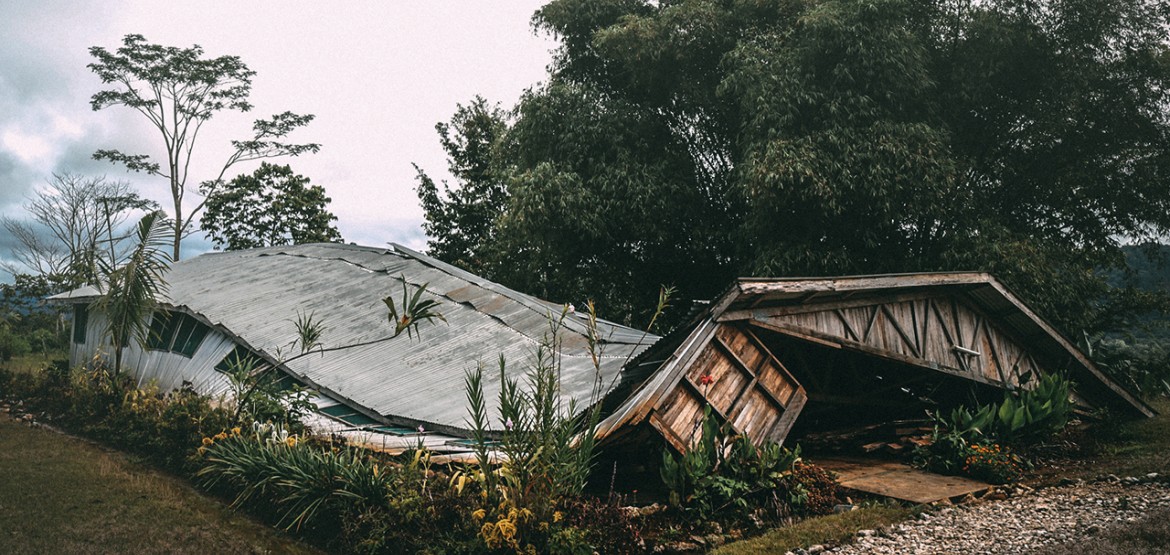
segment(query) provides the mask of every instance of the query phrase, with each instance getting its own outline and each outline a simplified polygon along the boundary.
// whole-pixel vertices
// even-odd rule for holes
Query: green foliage
[[[0,361],[8,361],[15,357],[23,356],[32,350],[27,340],[16,334],[9,326],[0,326]]]
[[[181,240],[192,231],[192,217],[204,206],[200,204],[184,211],[183,201],[188,189],[188,174],[197,137],[204,124],[218,112],[225,110],[249,111],[253,106],[248,102],[254,73],[237,55],[205,59],[202,47],[178,48],[148,43],[142,35],[130,34],[123,37],[122,46],[112,52],[102,47],[90,47],[89,52],[95,61],[87,66],[104,84],[113,87],[94,93],[90,106],[96,111],[112,106],[124,106],[139,112],[161,134],[166,159],[161,163],[144,154],[131,154],[106,149],[95,151],[94,158],[125,166],[129,170],[159,176],[169,181],[173,204],[173,260],[179,260]],[[309,123],[314,117],[285,112],[254,122],[252,139],[231,142],[232,150],[216,178],[204,182],[204,193],[212,193],[220,186],[227,170],[237,163],[279,156],[318,152],[320,144],[289,144],[283,140],[290,132]]]
[[[784,496],[776,508],[783,511],[808,509],[808,492],[795,477],[794,471],[800,459],[800,449],[789,450],[771,441],[757,447],[746,435],[730,435],[728,426],[722,426],[710,408],[706,406],[701,424],[702,431],[696,443],[686,452],[677,456],[668,450],[663,452],[660,475],[669,492],[670,506],[683,509],[704,521],[720,516],[744,517],[754,510],[777,502],[777,492]]]
[[[138,223],[136,230],[135,243],[125,260],[118,266],[103,259],[98,259],[100,279],[99,285],[102,295],[94,305],[106,315],[106,333],[114,350],[114,374],[120,374],[123,350],[133,339],[144,351],[148,341],[149,329],[148,322],[157,302],[158,296],[166,291],[165,275],[171,261],[162,249],[167,245],[170,236],[165,215],[160,210],[145,215]]]
[[[300,431],[304,429],[303,418],[316,410],[309,390],[295,383],[275,369],[251,356],[231,356],[226,373],[231,391],[231,399],[235,406],[233,421],[244,423],[273,423],[287,429]]]
[[[1079,346],[1093,361],[1102,370],[1116,380],[1143,396],[1148,398],[1157,395],[1170,395],[1170,344],[1164,340],[1135,340],[1131,342],[1120,339],[1112,339],[1100,336],[1094,339],[1086,335]]]
[[[498,177],[499,171],[491,166],[493,159],[492,153],[506,130],[505,115],[498,106],[489,106],[486,100],[477,96],[468,106],[459,105],[450,122],[435,125],[449,160],[448,170],[460,183],[455,189],[444,181],[441,192],[432,179],[416,166],[418,183],[417,190],[424,212],[424,230],[429,237],[428,250],[431,255],[480,275],[486,275],[482,251],[492,239],[496,222],[506,203],[506,192],[503,180]]]
[[[297,335],[296,343],[299,347],[300,353],[304,354],[315,348],[322,347],[321,338],[326,328],[320,320],[314,320],[314,313],[304,313],[297,311],[297,318],[294,323]]]
[[[560,389],[560,331],[568,312],[566,308],[557,318],[550,319],[549,328],[534,350],[523,387],[517,379],[508,375],[507,365],[502,355],[499,361],[500,390],[498,402],[498,422],[502,429],[494,433],[491,429],[484,402],[482,368],[467,372],[466,383],[469,412],[469,424],[478,443],[477,454],[480,458],[480,475],[489,505],[502,501],[531,511],[537,520],[547,520],[558,502],[582,494],[593,463],[594,432],[599,419],[599,405],[595,396],[587,410],[580,410],[575,399],[563,401]],[[489,445],[484,439],[496,435],[500,440],[492,446],[504,460],[498,469],[493,470],[487,451]]]
[[[964,406],[957,407],[948,415],[934,414],[935,425],[931,444],[915,449],[915,465],[945,474],[966,474],[995,483],[1004,483],[1018,479],[1028,462],[1012,452],[1011,446],[1024,447],[1049,438],[1064,429],[1072,415],[1073,404],[1070,398],[1071,383],[1058,373],[1040,377],[1031,389],[1004,392],[1003,401],[969,409]]]
[[[596,298],[621,317],[650,312],[643,300],[654,285],[673,281],[687,298],[713,298],[733,275],[831,275],[936,270],[989,270],[1065,331],[1125,326],[1123,314],[1143,307],[1108,283],[1102,270],[1123,265],[1119,241],[1159,239],[1170,229],[1170,193],[1162,184],[1170,170],[1170,13],[1157,0],[936,2],[931,0],[715,1],[553,0],[536,13],[533,23],[561,44],[544,83],[526,93],[506,120],[493,118],[491,139],[478,142],[475,167],[489,169],[494,194],[485,215],[471,218],[472,225],[458,219],[470,210],[435,210],[433,187],[421,190],[435,252],[470,264],[503,283],[547,298]],[[443,144],[474,142],[488,134],[456,125],[444,128]],[[461,244],[458,254],[440,249],[443,239],[461,234],[477,238]],[[455,175],[470,192],[486,181]],[[453,121],[463,121],[470,110],[462,106]]]
[[[1070,398],[1071,382],[1057,374],[1050,374],[1041,377],[1031,389],[1005,392],[1002,402],[978,407],[973,411],[961,406],[953,410],[948,419],[942,419],[940,423],[949,430],[953,430],[968,438],[982,438],[1012,444],[1025,444],[1048,438],[1063,429],[1071,416],[1073,404]]]
[[[423,451],[410,452],[395,460],[354,447],[336,447],[305,441],[279,427],[256,423],[252,428],[205,438],[198,479],[204,487],[233,495],[233,506],[250,508],[274,516],[281,526],[339,541],[345,552],[364,553],[441,552],[449,549],[464,553],[477,531],[453,492],[431,488],[429,454]]]
[[[0,284],[0,360],[6,360],[31,352],[40,352],[45,356],[66,346],[68,323],[65,319],[65,312],[60,306],[42,302],[42,298],[69,288],[68,281],[58,275],[43,275],[15,274],[13,284]]]
[[[601,414],[601,399],[606,384],[602,383],[600,364],[602,346],[598,336],[596,310],[592,300],[588,303],[586,340],[594,368],[594,387],[584,408],[574,399],[563,400],[560,388],[562,342],[561,331],[572,310],[567,305],[558,316],[549,315],[549,327],[534,349],[523,384],[509,374],[504,356],[499,359],[498,429],[493,430],[484,392],[483,366],[467,373],[465,383],[469,414],[467,422],[475,442],[477,466],[462,469],[450,478],[453,490],[461,494],[471,485],[481,494],[482,507],[472,514],[476,521],[482,521],[478,537],[490,551],[574,553],[593,552],[603,547],[612,548],[604,552],[631,552],[638,533],[628,518],[613,505],[582,502],[582,494],[594,466],[596,433]],[[667,307],[673,289],[661,288],[650,326]]]
[[[227,183],[209,190],[201,225],[217,249],[236,250],[271,246],[323,242],[342,242],[342,237],[332,222],[338,219],[326,208],[331,200],[320,185],[310,185],[310,179],[294,173],[288,165],[278,166],[264,162],[251,175],[241,174]]]
[[[433,324],[435,319],[446,322],[445,317],[434,309],[442,303],[434,299],[428,298],[424,299],[423,295],[426,291],[428,284],[416,287],[413,295],[411,295],[410,288],[404,277],[399,277],[403,288],[401,305],[396,305],[392,296],[388,296],[382,299],[389,311],[388,320],[395,329],[392,337],[396,337],[406,330],[410,338],[419,333],[418,327],[421,322],[429,322]]]
[[[43,414],[56,425],[140,455],[165,468],[175,471],[193,471],[191,460],[202,437],[226,430],[232,423],[231,415],[225,408],[213,405],[210,399],[197,393],[188,386],[169,392],[162,392],[150,384],[139,389],[129,375],[113,375],[100,365],[92,369],[81,368],[70,370],[63,360],[59,365],[34,373],[13,374],[0,370],[0,392],[12,400],[21,399],[30,410]]]

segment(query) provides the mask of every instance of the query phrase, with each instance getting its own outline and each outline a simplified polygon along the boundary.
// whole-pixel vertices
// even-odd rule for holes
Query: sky
[[[531,29],[531,16],[544,0],[462,1],[307,2],[303,1],[197,2],[0,0],[0,216],[23,217],[22,203],[57,172],[128,180],[141,194],[170,207],[167,181],[90,158],[98,148],[160,156],[162,139],[144,117],[120,105],[93,112],[88,101],[104,85],[87,67],[92,45],[115,51],[126,34],[140,34],[153,43],[184,48],[199,44],[207,57],[238,55],[254,72],[251,113],[221,112],[205,125],[196,145],[191,182],[213,177],[230,153],[230,140],[248,138],[253,120],[286,111],[315,114],[314,122],[290,135],[289,141],[321,143],[320,153],[276,159],[325,188],[344,240],[374,247],[391,242],[424,249],[421,211],[415,191],[415,163],[435,179],[447,178],[446,159],[433,126],[478,95],[509,109],[524,91],[544,80],[556,41]],[[183,256],[211,249],[202,234],[186,239]],[[0,228],[0,258],[9,256],[11,238]],[[260,162],[234,166],[228,176],[251,172]]]

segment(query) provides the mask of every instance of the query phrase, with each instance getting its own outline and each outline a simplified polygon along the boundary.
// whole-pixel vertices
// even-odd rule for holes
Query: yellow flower
[[[485,543],[490,549],[494,549],[499,546],[500,543],[496,527],[493,523],[486,523],[481,527],[480,534]]]
[[[240,435],[241,433],[241,428],[239,427],[233,427],[231,430],[232,435]]]
[[[563,513],[559,511],[555,511],[553,514],[553,521],[554,523],[559,522],[564,519],[563,518]]]
[[[509,543],[512,542],[517,532],[517,528],[511,520],[503,519],[496,524],[501,536]]]
[[[486,515],[486,510],[482,509],[478,509],[471,514],[472,518],[478,521],[483,519]]]
[[[215,435],[214,437],[216,440],[220,440],[227,439],[228,435],[224,432],[220,432],[220,433]]]
[[[212,438],[208,437],[204,437],[203,439],[202,437],[202,444],[205,446],[211,445],[215,442]]]
[[[297,440],[295,436],[289,436],[285,441],[286,445],[290,447],[295,447],[296,443],[297,445]]]

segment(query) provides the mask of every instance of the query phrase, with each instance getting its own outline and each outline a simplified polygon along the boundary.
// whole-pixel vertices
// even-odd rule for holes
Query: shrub
[[[222,408],[213,406],[208,398],[197,393],[188,385],[165,394],[151,384],[138,389],[130,376],[115,376],[99,365],[91,369],[79,368],[71,371],[66,364],[56,364],[39,373],[4,374],[5,394],[23,399],[30,410],[40,412],[57,424],[78,433],[143,456],[171,470],[185,471],[194,470],[189,459],[195,453],[202,437],[225,430],[230,426],[230,414]]]
[[[8,361],[15,357],[22,356],[32,351],[29,342],[25,339],[6,327],[0,327],[0,361]]]
[[[482,387],[482,367],[467,373],[465,386],[469,408],[469,424],[475,444],[478,464],[457,474],[452,483],[461,492],[469,481],[476,481],[483,505],[473,513],[481,523],[479,536],[485,546],[492,550],[541,551],[558,550],[569,553],[588,548],[588,534],[571,531],[563,521],[562,504],[581,496],[593,466],[595,430],[600,416],[601,383],[595,310],[591,302],[589,306],[588,342],[596,374],[595,386],[588,408],[580,411],[575,399],[563,404],[560,389],[560,332],[565,318],[570,314],[567,306],[557,318],[549,318],[549,329],[537,344],[522,388],[518,380],[508,376],[506,361],[500,357],[499,368],[502,387],[499,398],[498,431],[492,430]],[[494,466],[488,451],[493,448],[502,455],[503,463]],[[666,300],[660,298],[660,310]]]
[[[550,538],[550,544],[577,537],[583,538],[585,544],[593,548],[589,553],[621,554],[636,553],[642,551],[639,542],[641,531],[630,515],[615,504],[606,502],[595,498],[578,498],[566,500],[562,505],[565,525],[578,533],[567,533],[563,539]]]
[[[730,436],[728,426],[721,426],[709,406],[704,411],[701,437],[687,452],[677,456],[668,450],[664,452],[660,475],[668,489],[670,502],[673,507],[682,509],[704,520],[722,515],[740,518],[757,509],[772,503],[780,514],[804,510],[808,499],[800,480],[794,477],[793,472],[799,460],[799,448],[788,450],[771,441],[757,448],[746,435]],[[776,498],[779,491],[785,494],[783,499]]]
[[[840,485],[826,470],[816,465],[798,460],[793,465],[791,471],[784,482],[784,487],[788,490],[803,498],[803,502],[797,505],[797,512],[812,515],[824,515],[831,514],[834,508],[840,501]],[[789,494],[790,500],[794,495]]]
[[[968,436],[977,435],[992,441],[1023,444],[1048,438],[1063,429],[1067,423],[1074,407],[1070,398],[1071,382],[1057,374],[1050,374],[1040,378],[1032,389],[1005,392],[1002,402],[981,407],[972,412],[961,406],[954,410],[949,421],[943,421],[947,426]]]
[[[963,471],[974,478],[994,484],[1002,484],[1014,482],[1023,476],[1024,464],[1021,458],[1011,452],[1009,448],[994,444],[982,445],[977,444],[970,447],[969,453],[964,462]]]
[[[1066,426],[1073,408],[1070,398],[1071,382],[1058,375],[1043,376],[1032,389],[1014,392],[1005,392],[1002,402],[979,407],[973,411],[961,406],[955,409],[948,415],[934,414],[935,425],[931,444],[916,449],[913,457],[916,466],[944,474],[963,474],[994,483],[1008,483],[1019,479],[1028,464],[1026,460],[1011,452],[1008,445],[1025,446],[1052,436]]]

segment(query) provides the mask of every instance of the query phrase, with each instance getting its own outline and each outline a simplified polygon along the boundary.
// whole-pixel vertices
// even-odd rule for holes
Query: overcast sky
[[[116,50],[125,34],[143,34],[149,42],[178,47],[203,46],[207,56],[238,55],[254,71],[251,113],[222,112],[203,128],[196,149],[192,181],[213,175],[230,151],[229,140],[248,138],[252,120],[285,111],[316,114],[316,120],[290,137],[291,141],[322,143],[319,154],[277,160],[325,187],[344,239],[368,246],[396,242],[420,248],[426,244],[421,229],[422,213],[415,194],[414,162],[434,177],[446,177],[446,161],[433,126],[478,94],[509,109],[524,90],[543,80],[555,41],[532,31],[529,21],[542,0],[473,1],[263,2],[97,2],[0,0],[0,215],[21,216],[24,199],[57,171],[129,180],[144,195],[170,207],[167,183],[158,177],[127,173],[119,167],[90,160],[95,149],[110,148],[159,156],[161,140],[146,119],[124,106],[92,112],[88,101],[103,85],[87,68],[91,45]],[[187,240],[196,251],[210,248],[200,235]],[[0,257],[9,255],[8,237],[0,229]],[[230,175],[252,171],[257,164],[234,167]]]

